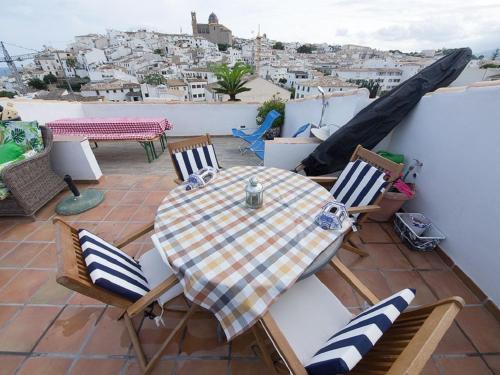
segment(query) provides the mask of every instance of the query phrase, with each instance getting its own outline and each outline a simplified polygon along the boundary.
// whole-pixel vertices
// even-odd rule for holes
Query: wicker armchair
[[[28,159],[19,161],[3,169],[2,174],[2,179],[12,194],[6,199],[0,201],[0,216],[32,216],[49,201],[65,188],[66,185],[61,177],[56,174],[51,167],[50,156],[53,140],[53,136],[51,130],[45,127],[41,127],[44,144],[44,150],[33,157]]]

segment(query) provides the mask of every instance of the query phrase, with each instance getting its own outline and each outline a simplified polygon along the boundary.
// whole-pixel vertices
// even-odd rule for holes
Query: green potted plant
[[[284,123],[285,113],[285,101],[279,97],[275,93],[272,98],[264,102],[258,109],[258,113],[256,119],[257,124],[261,125],[269,112],[275,110],[281,114],[281,116],[275,120],[272,127],[266,134],[266,139],[272,139],[281,135],[281,128]]]

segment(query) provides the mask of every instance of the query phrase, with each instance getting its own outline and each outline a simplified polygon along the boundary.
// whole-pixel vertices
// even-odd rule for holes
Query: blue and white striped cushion
[[[305,367],[309,375],[343,374],[349,372],[361,360],[362,356],[369,352],[375,344],[391,326],[403,310],[405,310],[415,297],[415,289],[404,289],[364,311],[351,320],[345,327],[333,335],[312,358]]]
[[[365,162],[359,159],[353,162],[349,162],[330,191],[337,201],[342,203],[347,207],[355,207],[368,205],[372,204],[375,200],[383,191],[388,182],[384,179],[385,173]]]
[[[183,181],[186,181],[190,175],[208,166],[220,169],[213,146],[212,144],[176,153],[173,154],[173,160],[181,174]]]
[[[99,286],[134,302],[146,294],[149,290],[148,282],[142,271],[139,263],[121,250],[110,244],[99,237],[85,230],[79,230],[79,240],[90,277],[93,283]]]

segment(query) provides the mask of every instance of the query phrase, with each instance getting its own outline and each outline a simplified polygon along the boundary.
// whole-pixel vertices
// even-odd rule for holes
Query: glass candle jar
[[[252,176],[249,180],[247,185],[245,189],[245,202],[246,206],[250,208],[255,209],[262,207],[263,203],[263,198],[264,190],[263,185],[259,183],[257,176]]]

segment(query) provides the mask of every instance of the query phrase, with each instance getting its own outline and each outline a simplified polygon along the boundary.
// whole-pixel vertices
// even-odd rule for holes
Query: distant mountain
[[[9,68],[5,67],[0,67],[0,76],[5,76],[9,75],[10,71],[9,72]]]

